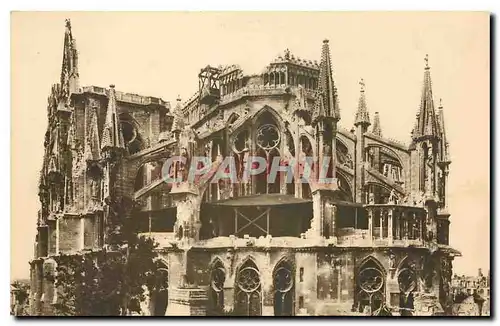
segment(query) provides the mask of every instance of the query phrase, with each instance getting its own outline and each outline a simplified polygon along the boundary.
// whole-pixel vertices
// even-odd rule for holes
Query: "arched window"
[[[271,165],[273,161],[274,157],[280,157],[281,134],[279,129],[274,122],[276,122],[272,114],[268,112],[266,112],[261,115],[257,121],[258,128],[255,135],[255,140],[257,147],[257,155],[263,158],[266,163],[265,170],[255,176],[256,187],[255,190],[257,194],[278,193],[280,192],[280,175],[278,174],[274,180],[268,180]]]
[[[312,170],[311,161],[307,161],[307,158],[311,158],[313,156],[313,152],[311,143],[306,136],[301,136],[300,141],[301,151],[299,157],[299,175],[304,178],[307,179],[312,176]],[[307,199],[312,198],[311,189],[309,183],[305,182],[304,180],[300,180],[302,187],[302,198]]]
[[[259,270],[252,260],[247,260],[241,267],[237,273],[235,285],[235,311],[238,316],[261,316],[261,289],[262,289]]]
[[[357,309],[359,312],[372,314],[376,311],[383,307],[385,298],[385,274],[380,264],[370,257],[359,269],[359,271],[356,277],[356,299]]]
[[[394,182],[402,184],[404,180],[403,177],[403,169],[401,164],[398,158],[385,152],[382,152],[380,156],[380,168],[379,172],[383,174],[386,177],[394,181]]]
[[[428,161],[429,151],[428,147],[426,143],[423,143],[422,147],[423,153],[423,162],[421,168],[421,175],[420,190],[422,191],[426,191],[426,185],[428,177],[427,172],[427,167],[426,165]]]
[[[417,286],[417,279],[415,271],[413,267],[404,264],[399,270],[398,275],[398,281],[400,293],[399,308],[400,306],[400,316],[411,316],[414,308],[413,300],[414,302],[414,292]]]
[[[269,85],[274,85],[275,83],[275,75],[272,71],[269,75]]]
[[[370,204],[386,204],[389,202],[390,194],[391,196],[391,191],[385,187],[384,187],[379,184],[374,183],[370,183],[367,187],[368,191],[366,192],[367,198],[366,197],[366,202]]]
[[[224,268],[221,262],[217,261],[213,266],[210,276],[210,303],[211,309],[210,314],[215,315],[219,315],[223,313],[224,305],[224,284],[226,277]]]
[[[284,140],[285,140],[283,165],[289,166],[295,157],[295,145],[293,137],[290,131],[286,128],[285,135]],[[286,193],[290,195],[294,195],[295,193],[294,172],[293,170],[290,177],[287,173],[283,173],[282,175],[286,184]]]
[[[123,138],[128,150],[129,154],[134,154],[138,152],[143,149],[144,149],[145,145],[143,140],[138,130],[138,125],[134,118],[126,113],[120,114],[120,125],[122,132]]]
[[[338,179],[338,184],[340,191],[339,196],[341,197],[338,199],[349,202],[353,202],[353,197],[351,188],[346,178],[341,174],[337,172],[336,175],[337,181]]]
[[[274,176],[274,180],[270,175],[269,172],[267,174],[268,178],[267,182],[268,184],[267,189],[267,193],[271,194],[272,193],[280,193],[281,183],[281,178],[284,177],[283,172],[279,172]],[[268,153],[267,163],[268,161],[268,172],[269,170],[270,172],[270,168],[275,160],[275,158],[279,161],[281,165],[282,161],[280,158],[280,156],[279,152],[276,148],[272,150]]]
[[[352,157],[349,153],[346,145],[342,142],[338,140],[336,142],[336,158],[338,163],[351,169],[355,168],[354,167]]]
[[[294,275],[293,270],[291,266],[288,262],[284,261],[277,265],[273,273],[274,302],[274,316],[292,316],[294,312],[294,297],[295,293],[294,288]]]

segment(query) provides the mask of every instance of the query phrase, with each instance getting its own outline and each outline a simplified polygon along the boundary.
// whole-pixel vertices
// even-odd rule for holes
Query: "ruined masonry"
[[[55,255],[98,251],[108,245],[108,221],[111,209],[120,208],[121,217],[134,225],[138,233],[155,238],[159,243],[161,291],[150,294],[143,308],[144,315],[407,315],[422,316],[448,314],[451,308],[452,260],[460,253],[449,246],[449,216],[446,200],[450,157],[445,128],[443,105],[435,107],[429,62],[425,57],[420,105],[408,145],[383,137],[383,121],[395,119],[371,113],[365,95],[369,90],[362,79],[354,127],[349,130],[342,128],[339,95],[334,82],[328,39],[321,44],[320,62],[298,58],[288,50],[270,62],[259,75],[247,75],[236,65],[217,67],[208,66],[200,70],[198,90],[188,101],[177,100],[174,106],[159,98],[119,92],[112,84],[108,88],[79,85],[78,55],[70,24],[67,20],[60,82],[52,87],[47,106],[48,124],[45,140],[45,152],[39,186],[40,208],[34,258],[31,262],[31,313],[35,315],[51,314],[51,307],[58,299],[54,283],[44,276],[55,272]],[[313,167],[312,176],[302,183],[298,177],[287,184],[287,173],[282,173],[272,182],[267,182],[268,170],[245,181],[240,173],[251,156],[259,156],[271,163],[276,156],[282,165],[305,157],[330,158],[326,174],[338,181],[329,185],[318,182],[318,166]],[[212,181],[213,173],[193,182],[166,183],[162,178],[162,166],[172,156],[186,157],[186,164],[176,163],[168,172],[175,176],[185,176],[193,156],[206,156],[215,164],[222,158],[233,157],[239,182]],[[297,164],[296,176],[303,172]]]

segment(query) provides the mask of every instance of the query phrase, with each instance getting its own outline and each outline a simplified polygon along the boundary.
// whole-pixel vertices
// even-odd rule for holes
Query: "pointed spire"
[[[379,112],[375,112],[374,119],[374,123],[372,127],[372,133],[377,136],[382,137],[382,132],[381,128]]]
[[[355,121],[354,126],[362,125],[366,128],[367,127],[371,124],[370,122],[369,113],[367,107],[365,93],[365,83],[363,79],[361,79],[359,83],[361,87],[360,90],[360,97],[358,103],[358,109],[355,116]]]
[[[109,94],[109,98],[106,117],[105,123],[103,129],[103,133],[101,146],[101,150],[104,151],[110,149],[123,149],[125,148],[123,136],[117,112],[116,101],[115,86],[110,84]]]
[[[442,103],[442,99],[440,99],[439,103],[438,112],[436,116],[437,123],[439,131],[440,145],[440,161],[443,162],[450,162],[449,149],[449,145],[447,141],[445,126],[444,117],[443,107]]]
[[[66,25],[64,41],[63,54],[62,66],[61,71],[61,78],[60,82],[62,87],[62,97],[67,98],[71,93],[76,92],[79,86],[78,59],[78,53],[76,47],[76,41],[73,39],[70,20],[66,18]]]
[[[97,114],[97,107],[90,107],[90,120],[86,134],[86,142],[85,146],[84,155],[86,161],[98,161],[101,159],[99,147],[98,119]]]
[[[337,121],[340,120],[340,112],[337,94],[337,90],[334,84],[332,73],[332,69],[331,62],[329,44],[328,39],[323,41],[318,87],[318,92],[315,111],[316,111],[314,120],[325,118],[330,118]],[[321,97],[323,101],[318,101],[319,97]]]
[[[438,137],[438,132],[432,92],[432,86],[429,63],[428,55],[426,55],[425,60],[424,80],[422,90],[420,107],[417,116],[416,128],[414,129],[413,136],[414,139],[422,137]]]

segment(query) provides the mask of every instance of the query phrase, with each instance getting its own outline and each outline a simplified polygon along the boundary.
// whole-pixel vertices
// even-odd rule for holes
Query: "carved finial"
[[[291,59],[290,58],[290,51],[287,47],[287,49],[285,49],[284,54],[284,58],[287,60]]]
[[[71,22],[69,18],[67,19],[65,19],[65,27],[70,28],[71,28]]]
[[[176,100],[177,102],[181,102],[181,98],[179,93]]]
[[[442,108],[442,98],[440,98],[439,101],[439,108]]]
[[[382,133],[381,129],[380,118],[379,112],[375,112],[374,119],[374,123],[372,129],[372,133],[380,137],[382,137]]]
[[[329,43],[329,40],[328,39],[324,39],[323,42],[324,43]]]
[[[425,69],[429,69],[430,68],[429,65],[429,57],[427,53],[425,56],[424,62],[425,60]]]
[[[363,78],[361,78],[359,82],[359,84],[361,87],[361,92],[364,92],[365,90],[365,83]]]

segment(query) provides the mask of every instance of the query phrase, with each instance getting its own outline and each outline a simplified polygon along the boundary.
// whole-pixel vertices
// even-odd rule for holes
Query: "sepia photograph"
[[[490,191],[490,12],[285,12],[11,12],[11,147],[10,312],[14,317],[87,316],[334,317],[491,317]]]

